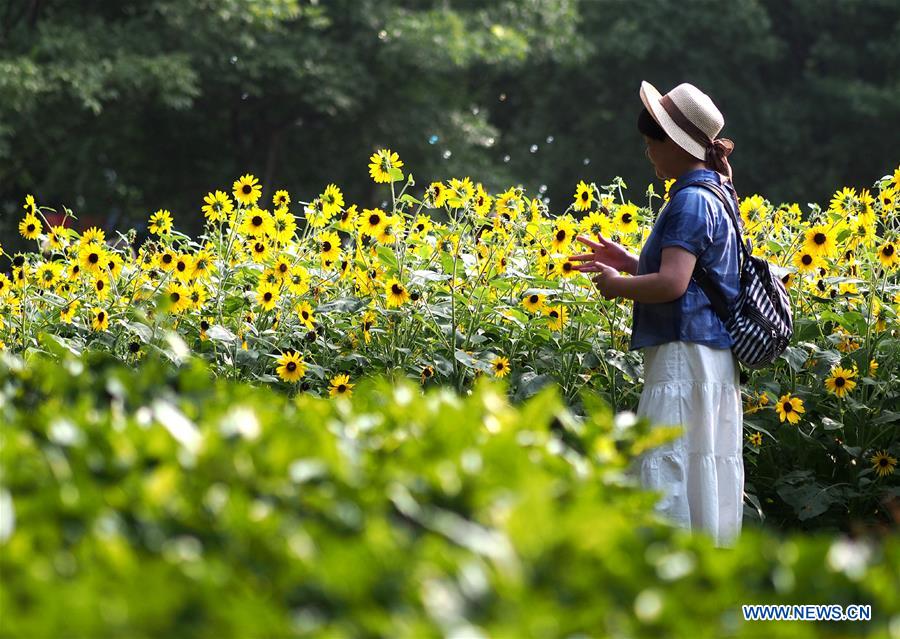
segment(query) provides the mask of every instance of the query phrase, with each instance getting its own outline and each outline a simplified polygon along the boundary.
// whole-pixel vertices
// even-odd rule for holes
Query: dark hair
[[[638,130],[644,135],[652,139],[659,141],[665,141],[668,136],[662,128],[656,121],[649,112],[645,106],[641,111],[638,117],[637,124]]]

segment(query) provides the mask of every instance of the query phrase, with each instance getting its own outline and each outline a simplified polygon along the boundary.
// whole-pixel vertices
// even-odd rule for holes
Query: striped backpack
[[[686,184],[680,188],[692,185],[704,187],[716,194],[728,212],[734,226],[743,256],[740,268],[740,285],[738,295],[730,310],[723,294],[698,261],[692,276],[708,297],[717,315],[722,321],[732,340],[732,350],[741,364],[751,368],[760,368],[774,362],[786,349],[793,334],[793,322],[789,296],[780,278],[771,272],[769,263],[763,259],[753,256],[750,243],[742,238],[737,210],[737,196],[730,187],[731,196],[726,195],[722,187],[710,181],[698,180]],[[670,192],[670,201],[675,194]]]

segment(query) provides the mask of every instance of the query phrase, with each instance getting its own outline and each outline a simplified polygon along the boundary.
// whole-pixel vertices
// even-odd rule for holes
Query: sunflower
[[[615,227],[621,234],[637,232],[638,228],[638,207],[631,203],[627,203],[618,207],[614,219]]]
[[[171,214],[168,210],[160,209],[153,213],[149,219],[149,229],[150,233],[161,236],[170,232],[172,228],[172,219]]]
[[[274,206],[280,209],[286,207],[290,204],[291,200],[288,191],[281,189],[283,190],[277,190],[273,196],[272,202]]]
[[[385,285],[387,307],[397,307],[401,306],[409,300],[409,293],[400,281],[396,278],[391,278]]]
[[[315,319],[313,310],[310,304],[306,301],[302,301],[296,305],[295,310],[301,323],[309,330],[313,330],[315,327]]]
[[[80,305],[80,300],[71,300],[60,310],[60,321],[69,324],[71,323],[77,310]]]
[[[558,219],[554,229],[551,241],[554,250],[558,252],[564,252],[576,235],[575,226],[571,219],[564,217]]]
[[[207,301],[209,295],[207,289],[202,283],[195,281],[187,287],[188,294],[188,298],[190,302],[190,308],[194,310],[201,310]]]
[[[885,212],[891,212],[896,206],[896,202],[898,194],[898,189],[890,186],[881,190],[879,194],[878,199],[882,207]]]
[[[257,302],[264,311],[270,311],[275,307],[279,299],[279,291],[278,286],[264,282],[257,288],[256,296]]]
[[[213,256],[208,248],[203,248],[192,258],[193,268],[191,279],[207,279],[214,270],[215,266]]]
[[[102,276],[101,276],[94,279],[92,287],[98,299],[104,300],[108,297],[110,290],[110,284],[108,279]]]
[[[566,323],[568,316],[567,308],[563,305],[557,305],[547,309],[546,312],[548,319],[548,325],[551,330],[560,332]]]
[[[857,198],[855,188],[845,187],[842,190],[835,193],[830,202],[830,209],[837,212],[847,215],[853,214],[857,212],[859,199]]]
[[[376,241],[380,244],[385,245],[393,244],[397,239],[398,226],[402,226],[401,220],[396,216],[388,216],[384,223],[375,237]]]
[[[897,253],[897,248],[893,242],[887,241],[878,250],[878,259],[885,268],[893,268],[899,261]]]
[[[491,361],[492,372],[495,377],[502,378],[508,375],[510,371],[510,364],[508,358],[501,356],[497,356]]]
[[[105,252],[100,244],[92,242],[83,246],[79,251],[78,256],[78,262],[81,271],[94,275],[101,275],[103,264],[105,260]]]
[[[323,211],[326,216],[330,218],[339,212],[344,205],[344,200],[342,192],[336,184],[329,184],[321,196]]]
[[[296,223],[295,216],[285,208],[276,210],[272,217],[272,237],[278,242],[283,244],[287,243],[293,239],[297,227]]]
[[[278,365],[276,371],[280,378],[286,382],[295,383],[306,374],[306,366],[301,355],[295,351],[291,350],[283,353],[277,361]]]
[[[348,232],[352,231],[356,225],[358,214],[357,205],[354,204],[344,209],[339,213],[337,226],[341,230]]]
[[[80,237],[79,244],[84,245],[91,243],[97,243],[102,245],[105,241],[105,232],[97,227],[91,227],[84,232]]]
[[[333,377],[330,381],[330,386],[329,393],[332,398],[339,395],[349,397],[352,395],[353,384],[349,382],[350,379],[348,375],[344,374],[340,374]]]
[[[285,254],[277,258],[272,269],[275,275],[279,281],[284,281],[290,276],[291,270],[291,261]]]
[[[545,296],[541,294],[533,293],[524,297],[522,304],[529,312],[538,313],[544,313],[544,304]]]
[[[614,227],[613,223],[608,216],[598,211],[593,211],[587,216],[581,219],[579,226],[579,230],[584,234],[592,238],[596,238],[601,235],[608,237],[614,233]]]
[[[195,271],[194,261],[190,255],[186,254],[183,254],[176,257],[173,270],[177,278],[183,282],[187,282],[191,280]]]
[[[747,437],[751,445],[757,448],[761,446],[762,442],[762,435],[759,431],[748,435]]]
[[[252,261],[255,263],[260,264],[265,262],[269,259],[271,251],[270,250],[270,245],[262,239],[258,239],[258,240],[251,242],[248,246]]]
[[[875,228],[873,224],[870,224],[859,218],[850,223],[850,235],[847,239],[847,245],[850,250],[854,249],[860,246],[870,247],[874,244],[875,238]]]
[[[430,208],[439,208],[443,206],[446,200],[447,194],[446,188],[442,182],[432,182],[427,188],[425,192],[425,204]]]
[[[421,372],[421,383],[424,384],[430,379],[434,377],[435,372],[433,367],[429,365],[426,365]]]
[[[341,254],[341,242],[336,232],[326,232],[319,234],[318,239],[320,254],[320,258],[324,261],[335,261],[339,259]]]
[[[450,178],[449,183],[450,194],[448,192],[447,204],[453,208],[460,208],[466,206],[469,202],[473,200],[475,193],[475,187],[470,178],[466,177],[461,180],[457,178]]]
[[[365,234],[375,238],[381,231],[382,227],[385,223],[387,216],[383,210],[379,209],[364,209],[359,219],[359,229]]]
[[[420,214],[416,218],[410,233],[410,237],[417,239],[421,239],[425,236],[432,230],[433,226],[432,220],[429,216]]]
[[[580,181],[576,187],[574,206],[575,210],[582,211],[586,211],[590,209],[594,200],[594,196],[592,188],[583,181]]]
[[[19,222],[19,232],[26,240],[34,240],[39,238],[42,230],[42,222],[33,214],[28,214]]]
[[[240,204],[245,205],[250,205],[255,204],[261,195],[261,186],[257,178],[250,174],[246,174],[233,182],[233,194]]]
[[[234,208],[233,204],[229,196],[224,191],[216,190],[215,193],[208,193],[204,198],[205,204],[200,208],[209,222],[221,222],[227,219],[228,215],[233,212]]]
[[[787,421],[793,425],[800,421],[800,415],[805,412],[803,405],[803,401],[799,398],[793,397],[788,393],[780,397],[776,406],[777,413],[781,422]]]
[[[879,477],[884,477],[894,473],[895,466],[897,465],[897,459],[888,454],[886,450],[881,450],[874,453],[870,459],[871,462],[875,471]]]
[[[291,268],[289,277],[288,278],[288,286],[291,293],[298,296],[306,293],[309,289],[309,277],[307,269],[301,265],[296,265]]]
[[[38,267],[35,274],[35,279],[38,285],[41,289],[48,290],[52,288],[59,280],[63,266],[58,262],[45,262]]]
[[[26,195],[26,199],[25,203],[23,207],[29,215],[35,215],[37,212],[37,208],[34,196],[30,194]]]
[[[169,272],[174,270],[177,257],[176,253],[170,248],[166,248],[161,252],[157,254],[157,266],[164,271]]]
[[[830,377],[825,380],[825,385],[827,390],[837,396],[842,398],[847,393],[855,389],[856,383],[853,378],[857,376],[854,370],[845,369],[839,366],[834,366],[830,372]]]
[[[271,235],[274,231],[274,225],[270,214],[265,210],[255,207],[246,214],[240,227],[239,231],[246,236],[259,239]]]
[[[166,296],[169,304],[168,309],[170,312],[178,314],[190,308],[191,302],[188,289],[180,282],[174,281],[170,282],[166,290]]]
[[[495,199],[494,206],[498,216],[503,222],[511,222],[517,219],[524,206],[521,196],[520,190],[510,188]]]
[[[49,228],[47,239],[49,247],[54,250],[61,250],[68,246],[68,232],[63,226],[57,226]]]
[[[815,225],[805,231],[804,249],[814,255],[822,257],[832,257],[836,252],[836,245],[834,235],[834,230],[823,225]]]
[[[369,171],[371,177],[377,183],[388,183],[394,181],[398,181],[403,179],[403,174],[399,169],[403,166],[403,162],[399,158],[398,154],[387,149],[380,149],[373,154],[370,158]]]
[[[821,267],[822,263],[822,258],[821,258],[805,248],[802,250],[798,251],[794,254],[792,259],[793,263],[801,273],[810,273]]]
[[[476,214],[483,216],[489,212],[493,203],[493,198],[485,191],[483,186],[479,183],[477,186],[474,198],[474,207]]]
[[[104,331],[108,329],[109,323],[108,313],[102,307],[94,307],[91,312],[92,314],[92,327],[94,331]]]

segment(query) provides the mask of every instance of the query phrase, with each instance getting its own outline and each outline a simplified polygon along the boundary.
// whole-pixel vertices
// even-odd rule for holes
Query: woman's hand
[[[578,241],[592,249],[591,253],[581,254],[569,257],[569,261],[576,261],[585,262],[585,264],[577,265],[575,269],[582,272],[598,272],[594,265],[599,263],[610,266],[617,271],[622,271],[634,275],[637,271],[638,258],[629,252],[619,244],[608,239],[598,234],[598,241],[593,241],[581,235],[575,237]]]
[[[621,295],[621,290],[618,283],[623,279],[615,268],[599,262],[593,267],[598,274],[591,279],[603,298],[608,299],[613,299]]]

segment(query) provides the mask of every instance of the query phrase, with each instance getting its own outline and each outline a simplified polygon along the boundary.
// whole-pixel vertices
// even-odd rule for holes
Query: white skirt
[[[696,343],[677,341],[644,348],[644,385],[636,414],[649,418],[656,425],[681,425],[684,429],[682,436],[638,458],[642,486],[662,492],[663,496],[657,505],[657,512],[681,527],[708,532],[717,546],[731,546],[741,531],[744,479],[742,425],[743,418],[738,363],[730,349],[715,349]]]

